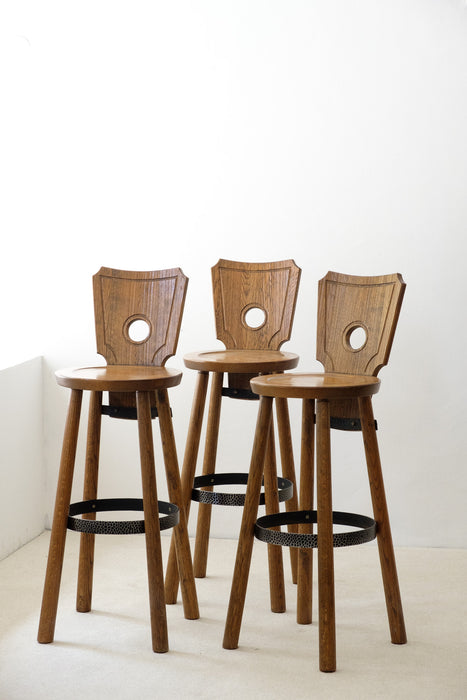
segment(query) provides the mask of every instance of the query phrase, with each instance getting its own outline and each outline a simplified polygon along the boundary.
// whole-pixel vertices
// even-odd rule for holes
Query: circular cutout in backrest
[[[345,344],[347,349],[352,351],[357,352],[363,349],[366,344],[368,335],[365,327],[361,324],[357,323],[354,323],[347,327],[344,334]]]
[[[265,310],[258,306],[251,305],[245,309],[242,316],[242,320],[244,324],[248,329],[253,330],[257,330],[263,326],[266,322],[267,316]]]
[[[151,328],[149,323],[145,319],[138,317],[128,320],[126,327],[126,332],[129,340],[135,343],[142,343],[146,341],[149,337],[151,332]]]

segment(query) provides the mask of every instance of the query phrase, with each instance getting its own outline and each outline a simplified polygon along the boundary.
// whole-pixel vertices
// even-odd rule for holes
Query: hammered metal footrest
[[[294,524],[308,524],[317,523],[317,511],[295,511],[264,516],[258,519],[255,525],[255,535],[257,539],[270,544],[293,547],[308,548],[318,548],[318,534],[307,534],[283,532],[270,529],[278,526]],[[376,521],[372,518],[357,514],[334,511],[333,516],[333,524],[355,527],[360,529],[353,531],[333,534],[333,547],[339,547],[352,546],[371,541],[376,538]]]
[[[70,505],[67,529],[92,534],[139,534],[145,532],[144,520],[115,521],[92,520],[73,517],[82,514],[93,513],[107,511],[143,511],[143,499],[122,499],[101,499],[78,502]],[[160,530],[172,528],[179,523],[179,508],[171,503],[158,501],[158,510],[166,516],[159,519]]]
[[[202,503],[214,505],[235,506],[243,506],[245,502],[245,494],[224,493],[211,491],[207,491],[199,490],[203,487],[221,485],[246,485],[248,480],[248,473],[223,473],[218,474],[211,474],[195,477],[192,491],[191,500]],[[277,478],[279,503],[288,500],[293,496],[293,482],[278,476]],[[265,497],[262,491],[259,502],[261,506],[265,504]]]

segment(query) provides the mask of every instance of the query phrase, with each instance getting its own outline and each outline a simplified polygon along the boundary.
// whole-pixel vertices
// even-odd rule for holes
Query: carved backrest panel
[[[382,366],[387,365],[406,285],[400,274],[369,277],[362,277],[329,272],[319,283],[318,301],[317,359],[323,364],[325,371],[376,376]]]
[[[94,302],[97,345],[97,352],[103,355],[109,365],[164,365],[167,359],[175,353],[179,336],[188,280],[179,268],[146,272],[125,271],[103,267],[93,277]]]
[[[212,269],[213,292],[217,338],[223,342],[227,349],[262,349],[277,350],[284,342],[290,338],[301,270],[292,260],[262,263],[249,263],[229,261],[221,259]]]

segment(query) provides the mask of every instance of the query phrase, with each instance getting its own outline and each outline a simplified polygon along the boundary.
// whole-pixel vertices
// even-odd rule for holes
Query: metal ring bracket
[[[310,524],[317,523],[317,511],[313,510],[309,511],[303,510],[264,516],[258,519],[255,525],[255,535],[257,539],[270,544],[304,548],[318,548],[318,534],[304,533],[291,533],[269,529],[279,526],[293,524]],[[376,521],[372,518],[366,516],[350,513],[333,511],[333,524],[348,526],[358,528],[354,531],[333,534],[333,547],[339,547],[351,546],[371,541],[376,538]]]
[[[234,506],[243,506],[245,502],[245,494],[224,493],[211,491],[204,491],[199,489],[209,486],[237,484],[246,485],[248,480],[248,473],[216,473],[206,475],[195,477],[193,487],[191,498],[193,501],[215,505]],[[277,483],[278,489],[279,503],[288,500],[293,496],[293,482],[278,476]],[[259,505],[265,505],[265,500],[264,491],[260,497]]]
[[[114,499],[101,499],[78,502],[70,505],[67,529],[92,534],[139,534],[145,532],[144,520],[114,521],[93,520],[74,517],[83,514],[110,511],[144,511],[143,499],[118,498]],[[179,523],[179,508],[174,504],[158,500],[158,510],[166,516],[159,519],[160,530],[172,528]]]

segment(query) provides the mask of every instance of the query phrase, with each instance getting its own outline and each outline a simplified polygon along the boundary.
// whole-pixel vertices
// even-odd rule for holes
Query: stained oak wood
[[[301,271],[293,260],[255,263],[239,262],[221,259],[212,269],[213,294],[217,337],[229,349],[278,350],[284,342],[290,338]],[[256,312],[261,318],[251,323],[248,315]]]
[[[183,499],[180,475],[168,393],[166,389],[159,389],[156,393],[156,402],[159,418],[159,423],[169,496],[170,502],[179,507],[179,524],[174,529],[173,533],[175,541],[175,551],[177,559],[185,617],[189,619],[199,619],[199,610],[194,578],[193,567],[189,543],[186,514]]]
[[[390,627],[391,641],[396,644],[405,644],[407,640],[399,585],[386,498],[381,463],[371,400],[367,396],[359,399],[362,429],[374,516],[377,523],[377,538],[388,618]]]
[[[162,367],[117,365],[111,366],[62,369],[55,372],[56,380],[59,385],[72,389],[84,389],[94,391],[104,391],[126,393],[134,393],[138,390],[155,390],[162,387],[174,387],[181,383],[182,371]]]
[[[317,460],[317,494],[318,560],[319,616],[319,662],[320,670],[324,672],[334,672],[336,667],[335,605],[332,506],[330,424],[330,411],[328,401],[321,399],[317,401],[316,422]]]
[[[266,435],[260,435],[258,431],[265,431],[271,402],[294,398],[302,399],[301,490],[301,509],[312,509],[314,420],[313,400],[317,400],[316,426],[319,622],[320,671],[329,672],[336,670],[336,653],[330,431],[331,417],[359,418],[361,423],[378,543],[391,639],[393,643],[404,644],[407,640],[404,621],[371,399],[381,386],[376,374],[388,361],[406,285],[399,274],[368,278],[362,278],[330,272],[319,284],[318,335],[318,358],[325,367],[325,373],[281,373],[251,378],[251,389],[260,395],[260,408],[256,430],[250,472],[254,478],[247,488],[247,500],[252,510],[258,494],[259,470],[266,451]],[[224,647],[237,648],[244,606],[256,513],[244,514],[239,542],[224,636]],[[304,623],[311,622],[311,599],[312,565],[305,552],[299,552],[299,566],[297,620]]]
[[[272,545],[268,545],[268,559],[271,611],[277,613],[283,613],[286,609],[285,582],[284,577],[282,548]],[[265,464],[269,467],[264,470],[265,509],[267,515],[279,512],[279,503],[277,479],[277,467],[274,434],[271,420],[269,435],[266,449]]]
[[[300,473],[300,510],[312,510],[314,501],[314,423],[315,403],[313,399],[304,399],[302,403],[302,417]],[[312,589],[313,557],[313,549],[307,548],[299,548],[298,554],[297,616],[297,624],[312,624],[312,604],[313,600]],[[312,534],[314,525],[304,523],[299,525],[299,533],[304,534]]]
[[[193,619],[199,616],[180,478],[167,389],[179,385],[183,373],[162,366],[176,350],[186,292],[187,280],[179,268],[150,272],[132,272],[102,268],[93,278],[97,348],[107,361],[107,366],[73,368],[56,372],[57,383],[71,390],[71,400],[65,433],[38,637],[40,642],[49,642],[53,640],[67,522],[79,425],[79,409],[83,389],[91,392],[85,470],[84,501],[97,499],[102,392],[108,392],[110,404],[137,408],[148,574],[152,643],[155,652],[165,652],[168,648],[167,629],[151,416],[151,408],[157,403],[169,494],[180,510],[180,523],[175,527],[174,551],[182,583],[183,608],[186,618]],[[85,612],[91,609],[94,553],[94,534],[82,534],[81,540],[77,600],[77,610]],[[132,331],[135,321],[146,323],[146,336],[136,337]]]
[[[251,386],[253,391],[258,394],[272,396],[276,398],[299,398],[306,399],[358,397],[359,396],[370,396],[378,392],[380,387],[380,380],[375,377],[371,377],[331,373],[320,374],[288,373],[262,376],[251,380]]]
[[[222,397],[223,373],[218,371],[212,375],[209,409],[207,424],[202,474],[205,475],[214,473],[216,461],[220,422]],[[198,507],[198,515],[195,542],[194,557],[194,570],[196,578],[204,578],[206,575],[209,537],[212,509],[209,504],[200,503]],[[206,491],[213,491],[212,487],[206,487]]]
[[[157,489],[154,465],[154,452],[151,419],[151,397],[148,391],[137,392],[138,433],[139,437],[143,500],[147,562],[152,641],[153,652],[163,653],[169,650],[166,610],[164,592],[164,581],[159,521]]]
[[[196,464],[202,429],[202,421],[204,412],[209,376],[208,372],[198,372],[190,419],[181,477],[183,500],[187,521],[190,513],[192,486],[195,476]],[[175,541],[172,537],[166,571],[165,586],[166,604],[173,604],[177,603],[177,595],[179,583],[178,568],[176,558]]]
[[[259,410],[256,425],[255,435],[249,471],[249,476],[238,544],[230,597],[224,633],[223,644],[224,649],[236,649],[238,644],[247,588],[254,538],[254,526],[256,522],[264,467],[264,460],[266,452],[272,415],[272,398],[266,397],[261,397]]]
[[[184,356],[184,364],[188,368],[200,371],[221,372],[240,374],[246,374],[264,372],[278,372],[292,369],[297,366],[299,359],[298,355],[286,352],[267,350],[231,350],[190,353]]]
[[[389,357],[406,286],[400,274],[367,277],[353,276],[329,271],[319,283],[318,291],[317,358],[323,365],[326,372],[340,372],[359,375],[377,375],[382,366],[387,364]],[[360,333],[361,341],[357,336],[354,343],[352,339],[354,333]]]
[[[278,399],[275,402],[276,410],[278,438],[280,453],[280,459],[283,477],[291,481],[294,485],[292,497],[285,502],[285,507],[287,512],[298,510],[299,505],[298,498],[298,490],[296,484],[292,437],[291,430],[288,404],[286,399]],[[298,580],[298,551],[294,548],[289,548],[291,564],[292,581],[296,584]],[[288,532],[298,532],[298,525],[289,524],[288,527]]]
[[[54,635],[66,539],[68,514],[71,494],[76,453],[82,400],[82,392],[74,389],[71,394],[64,433],[53,520],[49,548],[38,633],[38,642],[43,643],[49,643],[53,641]]]
[[[368,277],[349,275],[330,271],[318,283],[317,358],[323,365],[326,372],[335,372],[358,375],[377,376],[381,368],[388,362],[406,286],[399,273]],[[359,416],[358,398],[346,399],[339,398],[330,403],[331,415],[336,418],[355,419]]]
[[[175,354],[179,336],[188,283],[188,279],[179,268],[143,272],[119,270],[103,267],[93,277],[94,302],[97,348],[97,352],[104,357],[108,365],[146,365],[163,366],[169,357]],[[133,324],[138,321],[148,325],[148,335],[145,340],[134,342],[131,338]]]
[[[221,259],[212,269],[213,297],[217,338],[224,343],[226,350],[192,352],[184,356],[184,364],[188,369],[211,373],[211,390],[203,465],[203,474],[215,473],[217,458],[217,443],[220,426],[220,415],[223,385],[219,378],[231,389],[249,391],[249,380],[260,373],[281,372],[297,367],[299,355],[279,350],[283,343],[290,338],[301,271],[293,260],[258,263],[237,262]],[[212,505],[199,503],[194,556],[194,570],[197,577],[206,576]],[[199,441],[192,442],[191,436],[187,443],[182,476],[184,484],[196,471]],[[166,599],[175,602],[177,585],[173,549],[169,555],[166,585]],[[203,417],[195,398],[191,419],[196,421],[196,429],[189,428],[189,435],[197,434],[197,426],[202,424]],[[291,449],[286,459],[284,476],[295,482],[295,473]],[[278,423],[285,444],[287,440],[287,413],[283,411]],[[292,577],[296,581],[296,552],[292,556]],[[252,313],[263,317],[258,320],[250,317]],[[187,500],[185,504],[188,511],[189,505]],[[278,607],[273,601],[271,607]],[[273,597],[280,596],[275,591]]]
[[[92,392],[90,398],[88,422],[87,440],[83,497],[84,501],[97,499],[98,491],[98,477],[101,425],[102,392]],[[93,572],[95,543],[95,533],[80,533],[80,547],[76,605],[77,612],[90,612],[92,604]],[[96,513],[85,513],[82,518],[96,520]]]

